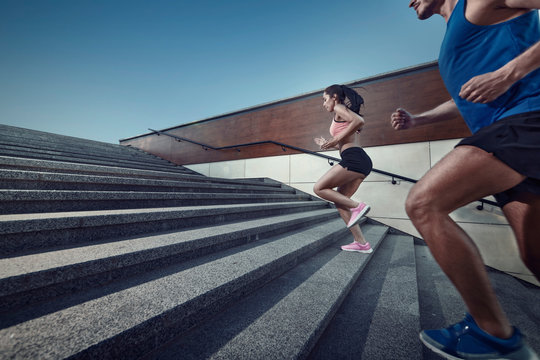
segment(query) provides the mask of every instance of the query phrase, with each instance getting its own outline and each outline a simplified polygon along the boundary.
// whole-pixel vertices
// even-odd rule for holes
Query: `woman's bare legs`
[[[360,204],[349,197],[338,191],[333,189],[352,182],[360,180],[355,190],[356,190],[365,177],[363,174],[348,170],[339,165],[333,167],[318,180],[313,189],[316,195],[324,199],[332,202],[338,206],[343,207],[348,209],[357,207]]]
[[[448,215],[456,209],[480,198],[507,190],[522,182],[525,177],[515,171],[490,154],[478,148],[470,146],[459,146],[452,151],[429,171],[411,190],[406,202],[406,210],[413,223],[428,245],[435,259],[460,293],[472,316],[482,329],[497,337],[506,338],[512,334],[512,329],[493,290],[480,254],[475,244],[465,232]],[[515,226],[516,220],[510,222],[510,226]]]
[[[351,198],[358,189],[358,188],[365,178],[360,178],[337,188],[337,191],[346,197]],[[354,237],[354,241],[359,243],[363,245],[367,244],[360,227],[358,224],[349,228]],[[351,217],[351,213],[350,209],[336,205],[338,211],[340,215],[347,225]]]
[[[350,171],[338,165],[333,167],[324,175],[320,178],[314,186],[314,191],[318,196],[335,204],[340,215],[347,225],[351,217],[351,213],[350,209],[357,207],[359,203],[351,199],[364,179],[364,175],[356,172]],[[366,242],[359,225],[356,225],[349,228],[354,237],[354,241],[364,245]]]

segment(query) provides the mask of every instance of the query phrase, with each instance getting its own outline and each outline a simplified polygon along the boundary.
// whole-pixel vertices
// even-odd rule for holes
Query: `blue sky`
[[[148,132],[148,128],[162,129],[321,89],[333,83],[343,83],[436,60],[446,24],[439,15],[425,21],[417,20],[414,11],[408,8],[408,0],[345,1],[293,0],[222,0],[173,1],[169,0],[0,0],[0,123],[112,143]]]

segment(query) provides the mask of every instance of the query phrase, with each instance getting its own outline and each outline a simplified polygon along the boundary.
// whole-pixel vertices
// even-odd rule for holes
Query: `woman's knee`
[[[318,183],[315,183],[313,187],[313,189],[314,193],[318,196],[320,196],[324,188]]]

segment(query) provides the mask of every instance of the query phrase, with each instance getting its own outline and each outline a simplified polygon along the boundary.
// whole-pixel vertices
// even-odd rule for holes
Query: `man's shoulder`
[[[510,8],[507,4],[507,0],[467,0],[467,6],[483,7],[487,9],[492,8],[490,9]],[[464,0],[460,0],[458,1],[462,1]]]
[[[490,25],[506,21],[530,11],[522,7],[512,7],[519,5],[519,1],[515,0],[467,0],[466,16],[468,20],[477,25]]]

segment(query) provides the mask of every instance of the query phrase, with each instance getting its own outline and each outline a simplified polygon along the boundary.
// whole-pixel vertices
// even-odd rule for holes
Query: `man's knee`
[[[416,221],[421,221],[425,219],[430,214],[431,202],[427,193],[427,192],[422,190],[418,187],[414,186],[409,193],[406,200],[405,205],[405,209],[407,214],[411,220]]]

